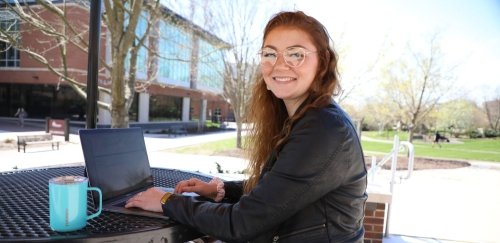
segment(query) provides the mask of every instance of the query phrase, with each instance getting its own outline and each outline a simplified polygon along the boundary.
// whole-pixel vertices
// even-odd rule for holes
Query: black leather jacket
[[[366,199],[367,173],[360,143],[354,128],[349,118],[336,103],[332,102],[328,107],[310,110],[294,125],[288,139],[279,152],[272,154],[257,186],[247,195],[242,195],[241,182],[225,182],[226,198],[222,203],[215,203],[200,199],[174,195],[163,208],[164,213],[180,223],[191,226],[206,234],[227,242],[362,242],[364,233],[363,222],[365,203]]]

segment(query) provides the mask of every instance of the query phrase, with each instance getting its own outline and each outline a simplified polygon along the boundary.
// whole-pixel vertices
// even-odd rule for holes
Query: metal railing
[[[378,162],[376,156],[372,156],[371,167],[368,173],[369,180],[373,183],[375,180],[376,173],[381,170],[385,163],[391,159],[391,163],[390,170],[391,168],[390,190],[391,196],[393,193],[394,186],[397,182],[396,179],[397,163],[399,152],[407,150],[408,163],[407,168],[407,172],[405,176],[399,176],[399,182],[410,178],[413,171],[414,165],[414,147],[412,143],[405,141],[400,142],[398,135],[394,135],[393,149]],[[387,204],[387,216],[385,228],[385,235],[387,236],[389,233],[389,223],[391,203]]]

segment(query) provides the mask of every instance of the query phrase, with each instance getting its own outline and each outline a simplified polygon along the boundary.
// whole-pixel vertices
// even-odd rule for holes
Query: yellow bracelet
[[[162,205],[165,205],[170,198],[173,194],[169,192],[166,192],[163,196],[160,201]]]

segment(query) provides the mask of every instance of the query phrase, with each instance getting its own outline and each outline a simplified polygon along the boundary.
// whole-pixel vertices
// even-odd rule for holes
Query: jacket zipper
[[[273,238],[273,243],[275,243],[282,239],[298,234],[314,230],[322,228],[324,228],[327,226],[324,224],[319,225],[313,226],[298,230],[294,231],[291,232],[281,236],[277,235],[276,234]]]

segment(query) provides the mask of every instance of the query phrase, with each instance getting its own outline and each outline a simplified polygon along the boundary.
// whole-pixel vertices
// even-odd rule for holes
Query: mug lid
[[[61,176],[59,177],[51,178],[49,181],[49,183],[60,184],[74,184],[79,183],[86,182],[89,180],[85,177],[81,176]]]

